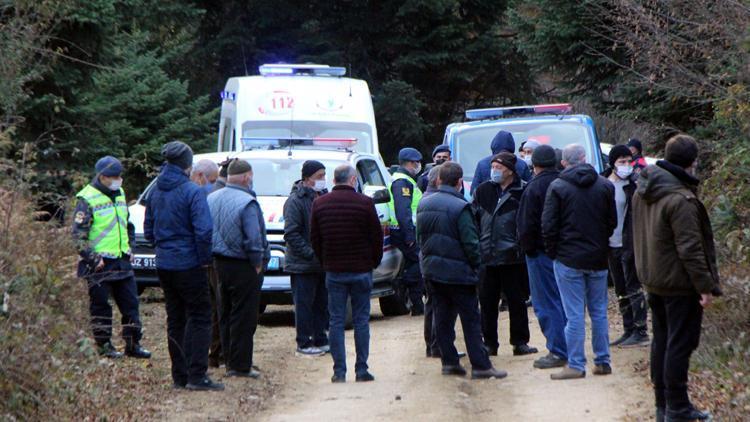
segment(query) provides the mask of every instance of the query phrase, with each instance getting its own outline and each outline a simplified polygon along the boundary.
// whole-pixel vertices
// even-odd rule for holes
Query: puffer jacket
[[[526,185],[517,175],[512,183],[504,193],[499,185],[490,181],[484,183],[478,187],[474,195],[472,207],[480,230],[480,247],[483,265],[492,266],[516,264],[523,263],[525,259],[519,243],[517,232],[517,213],[519,208],[520,200]]]
[[[182,271],[210,264],[212,260],[211,250],[213,225],[207,201],[206,191],[191,181],[182,169],[173,164],[165,163],[162,168],[155,187],[147,199],[144,226],[144,235],[147,241],[155,245],[157,268],[172,271]]]
[[[312,188],[304,186],[301,180],[293,185],[290,194],[283,207],[284,227],[284,239],[286,243],[285,271],[291,273],[309,273],[322,272],[323,268],[315,255],[310,238],[311,228],[311,214],[313,201],[320,195]]]
[[[717,296],[721,294],[713,233],[707,211],[696,195],[698,180],[680,168],[666,161],[660,161],[654,166],[649,166],[641,172],[637,190],[633,199],[634,248],[637,273],[645,289],[650,293],[666,296],[680,296],[712,293]]]

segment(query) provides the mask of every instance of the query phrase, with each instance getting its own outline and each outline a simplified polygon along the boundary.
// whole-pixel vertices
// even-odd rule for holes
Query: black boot
[[[139,345],[141,344],[136,344],[132,346],[126,347],[125,351],[125,355],[129,357],[145,359],[149,359],[151,356],[151,352]]]
[[[100,345],[98,351],[99,355],[109,358],[116,359],[120,358],[124,355],[116,349],[112,343],[108,341],[108,342]]]
[[[538,349],[534,347],[531,347],[526,344],[520,344],[522,345],[514,346],[513,351],[513,355],[515,356],[519,356],[531,354],[534,354],[538,352]]]
[[[712,420],[712,415],[707,412],[698,411],[692,404],[688,406],[680,409],[675,409],[667,408],[664,421],[669,422],[677,422],[708,421]]]

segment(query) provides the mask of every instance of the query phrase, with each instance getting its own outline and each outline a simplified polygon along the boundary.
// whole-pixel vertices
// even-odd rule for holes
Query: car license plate
[[[152,256],[151,257],[147,256],[135,256],[132,265],[134,269],[156,269],[156,258]]]
[[[267,271],[276,271],[280,269],[280,261],[279,257],[271,257],[268,263],[267,267]]]

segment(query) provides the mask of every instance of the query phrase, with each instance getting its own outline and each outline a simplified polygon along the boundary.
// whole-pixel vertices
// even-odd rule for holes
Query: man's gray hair
[[[428,185],[433,187],[437,187],[437,183],[439,174],[439,170],[440,165],[436,165],[432,167],[428,173]]]
[[[219,168],[217,164],[210,160],[206,159],[202,159],[195,164],[192,168],[191,175],[193,175],[197,173],[201,173],[205,175],[215,174],[214,173],[218,174]]]
[[[354,168],[350,164],[346,163],[340,165],[335,168],[334,173],[334,184],[339,185],[344,185],[348,184],[352,176],[355,176],[356,172]]]
[[[563,149],[562,160],[566,162],[570,166],[574,166],[580,164],[586,163],[586,152],[583,146],[579,144],[570,144]]]

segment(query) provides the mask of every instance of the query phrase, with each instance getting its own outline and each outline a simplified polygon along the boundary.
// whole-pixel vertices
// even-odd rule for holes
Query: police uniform
[[[90,301],[90,311],[93,334],[101,354],[111,357],[122,356],[111,344],[112,318],[112,309],[109,303],[110,291],[122,316],[122,335],[126,345],[126,354],[134,357],[149,358],[151,353],[140,346],[141,328],[137,290],[130,258],[132,251],[131,243],[135,237],[134,226],[130,223],[125,194],[123,189],[112,190],[101,183],[98,176],[119,176],[122,170],[120,162],[113,157],[108,156],[99,160],[96,166],[97,174],[93,181],[76,194],[77,202],[74,214],[73,235],[78,245],[80,258],[77,275],[87,281]],[[96,269],[101,259],[104,267]]]
[[[403,167],[399,167],[392,176],[393,180],[390,187],[391,199],[389,203],[390,219],[390,237],[392,244],[400,250],[404,257],[404,265],[401,278],[402,287],[406,289],[412,304],[412,315],[420,315],[425,312],[422,298],[424,290],[424,285],[419,265],[419,250],[416,241],[416,210],[422,196],[422,192],[418,187],[413,175]],[[399,153],[399,161],[420,161],[423,156],[414,148],[404,148]]]

